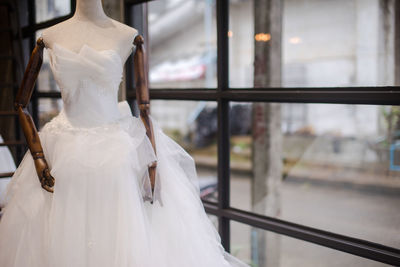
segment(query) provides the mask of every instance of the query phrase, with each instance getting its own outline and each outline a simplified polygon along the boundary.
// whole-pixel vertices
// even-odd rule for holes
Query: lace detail
[[[123,130],[133,137],[134,135],[137,139],[137,133],[138,129],[141,133],[140,136],[145,134],[145,129],[140,120],[132,115],[126,115],[110,123],[105,123],[97,126],[89,127],[81,127],[73,125],[68,119],[63,108],[60,113],[49,122],[45,124],[43,128],[40,132],[49,132],[54,134],[61,133],[68,133],[66,132],[81,134],[103,134],[108,132],[119,131]]]

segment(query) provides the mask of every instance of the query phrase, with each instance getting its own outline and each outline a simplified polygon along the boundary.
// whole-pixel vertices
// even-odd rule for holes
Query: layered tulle
[[[62,92],[64,107],[60,114],[44,126],[39,135],[52,176],[56,179],[53,195],[42,189],[38,180],[31,155],[27,153],[15,173],[8,187],[4,214],[0,221],[0,267],[7,267],[231,267],[248,266],[224,251],[218,233],[208,218],[199,196],[199,188],[194,161],[191,156],[161,130],[156,121],[152,117],[157,154],[155,154],[141,119],[132,116],[130,108],[126,102],[117,103],[117,92],[122,70],[121,60],[116,51],[110,50],[97,51],[85,45],[77,54],[56,44],[50,52],[51,66]],[[157,171],[154,195],[151,189],[147,167],[157,160]]]
[[[140,119],[128,115],[111,124],[89,128],[76,128],[71,126],[63,113],[46,125],[40,134],[46,157],[49,162],[52,174],[56,179],[56,184],[52,195],[41,188],[35,172],[32,157],[27,153],[15,174],[9,187],[4,215],[0,223],[0,266],[8,267],[37,266],[115,267],[196,266],[246,266],[225,252],[220,243],[219,235],[206,215],[199,196],[199,190],[194,161],[178,144],[164,134],[153,119],[155,134],[157,157],[154,153],[149,140],[145,134],[145,128]],[[147,168],[154,160],[158,161],[155,195],[151,195],[150,184]],[[153,205],[145,199],[155,198]]]

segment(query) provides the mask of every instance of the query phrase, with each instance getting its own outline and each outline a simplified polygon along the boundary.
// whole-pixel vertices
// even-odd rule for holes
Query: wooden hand
[[[43,149],[39,137],[38,133],[31,116],[26,108],[29,103],[34,87],[38,75],[43,61],[43,50],[45,46],[42,38],[39,38],[30,58],[28,65],[25,71],[21,85],[18,91],[15,103],[15,108],[18,112],[20,123],[27,142],[28,146],[33,158],[36,171],[42,187],[47,191],[53,193],[53,188],[55,180],[50,174],[49,167],[44,157]]]
[[[34,159],[34,162],[37,174],[39,178],[42,188],[49,192],[53,193],[54,191],[53,187],[55,183],[55,179],[51,176],[48,166],[48,165],[44,157],[40,158]]]
[[[144,46],[143,48],[144,40],[141,35],[137,35],[134,40],[134,45],[136,46],[136,50],[134,56],[134,66],[136,85],[136,99],[139,107],[140,113],[140,117],[146,129],[146,133],[151,142],[151,143],[156,154],[156,147],[153,128],[149,115],[150,115],[150,100],[148,84],[147,77],[147,64],[144,53]],[[156,170],[157,162],[155,162],[148,168],[151,183],[152,193],[154,196],[154,191],[156,175]]]

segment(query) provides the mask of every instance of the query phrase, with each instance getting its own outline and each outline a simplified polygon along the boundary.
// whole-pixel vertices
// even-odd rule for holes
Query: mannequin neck
[[[80,20],[84,20],[97,21],[102,20],[108,18],[104,12],[102,5],[102,1],[100,0],[77,0],[76,3],[76,9],[74,15],[74,17]]]

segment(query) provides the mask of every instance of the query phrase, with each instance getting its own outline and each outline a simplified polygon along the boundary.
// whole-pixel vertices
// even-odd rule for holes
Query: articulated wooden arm
[[[53,192],[53,188],[55,180],[50,174],[48,165],[44,157],[43,148],[42,148],[37,130],[33,122],[32,118],[27,109],[34,87],[36,81],[43,61],[43,50],[45,46],[42,38],[39,38],[30,58],[29,62],[24,74],[22,82],[19,88],[15,102],[15,108],[18,112],[20,121],[28,146],[33,158],[37,174],[42,187],[49,192]]]
[[[143,45],[144,41],[143,37],[141,35],[137,35],[134,40],[134,44],[136,47],[136,51],[134,55],[134,71],[136,82],[136,97],[140,112],[140,116],[146,128],[146,133],[150,140],[152,144],[155,154],[156,152],[156,148],[153,127],[151,121],[149,117],[150,111],[150,99],[148,86],[148,82],[146,73],[147,67],[147,63],[144,54],[145,53]],[[149,166],[149,173],[151,184],[152,192],[154,193],[155,180],[156,174],[156,161],[150,168]]]

